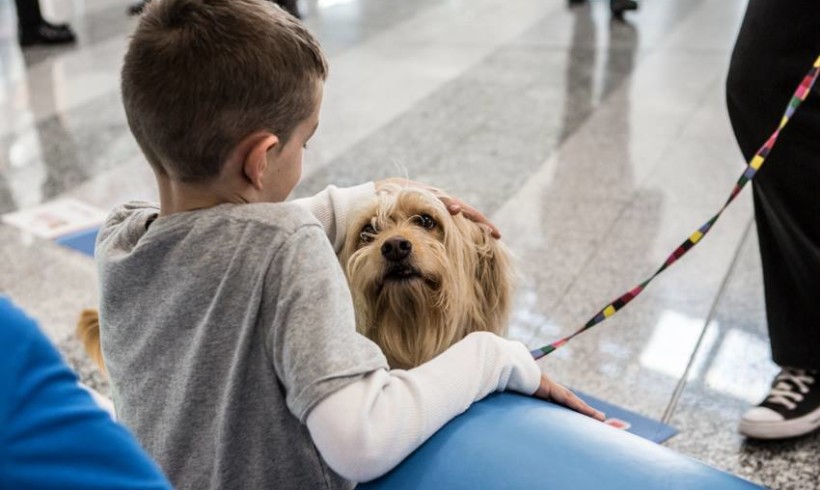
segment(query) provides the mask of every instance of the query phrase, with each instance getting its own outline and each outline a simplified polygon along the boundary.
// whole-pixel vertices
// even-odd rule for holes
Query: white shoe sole
[[[786,421],[766,422],[741,420],[739,427],[739,432],[747,437],[761,439],[778,439],[794,437],[804,435],[820,427],[820,406],[817,409],[801,417]]]

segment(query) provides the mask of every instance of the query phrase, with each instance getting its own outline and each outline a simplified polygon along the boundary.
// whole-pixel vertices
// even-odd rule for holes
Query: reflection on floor
[[[522,276],[511,335],[534,348],[572,332],[602,305],[647,277],[680,242],[721,206],[743,166],[730,129],[722,93],[728,58],[745,5],[743,0],[645,0],[627,23],[611,22],[606,2],[598,0],[570,8],[565,1],[495,0],[302,0],[307,23],[322,40],[331,63],[320,130],[307,155],[299,196],[317,191],[328,183],[351,184],[391,175],[405,175],[446,188],[491,215],[518,259]],[[777,369],[769,360],[760,270],[748,190],[727,212],[707,239],[620,314],[541,362],[544,371],[589,394],[675,426],[682,432],[664,444],[774,489],[819,488],[820,434],[776,443],[752,443],[736,434],[736,424],[744,408],[760,399]],[[72,198],[104,210],[126,199],[154,199],[152,177],[128,131],[118,99],[118,70],[134,20],[125,16],[126,3],[107,0],[41,1],[47,16],[70,21],[79,34],[79,45],[68,48],[31,48],[22,53],[16,44],[13,1],[0,0],[0,215],[61,198]],[[93,262],[85,256],[1,223],[0,228],[0,287],[35,316],[87,381],[105,390],[105,381],[85,358],[71,333],[78,310],[96,304],[97,286]]]

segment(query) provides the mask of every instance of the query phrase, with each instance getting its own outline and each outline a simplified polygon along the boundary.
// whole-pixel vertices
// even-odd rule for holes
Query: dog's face
[[[363,208],[350,218],[346,242],[339,256],[351,287],[359,331],[375,341],[383,350],[392,368],[411,368],[429,360],[472,331],[504,332],[508,320],[513,284],[512,270],[508,253],[501,243],[490,236],[487,230],[459,215],[452,216],[436,196],[424,190],[395,186],[381,191],[373,204]]]

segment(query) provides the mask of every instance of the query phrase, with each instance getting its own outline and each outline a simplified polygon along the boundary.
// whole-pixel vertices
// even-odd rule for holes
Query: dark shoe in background
[[[73,43],[76,41],[76,36],[67,24],[53,24],[43,21],[38,25],[31,27],[20,27],[18,31],[19,41],[21,47],[25,47],[39,44],[44,45],[55,45]]]
[[[131,4],[128,8],[128,15],[133,16],[140,15],[144,9],[147,4],[150,0],[141,0]]]
[[[298,0],[276,0],[275,3],[282,7],[286,11],[298,19],[302,18],[298,8]]]
[[[613,17],[620,19],[622,19],[625,12],[628,11],[638,10],[638,3],[634,0],[611,0],[610,7]]]
[[[42,21],[41,19],[41,24],[42,24],[53,29],[60,30],[70,30],[70,28],[68,24],[64,23],[54,24],[47,21],[43,19]]]

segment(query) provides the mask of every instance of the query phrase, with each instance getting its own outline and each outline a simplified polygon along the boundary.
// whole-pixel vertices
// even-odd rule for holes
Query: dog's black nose
[[[381,254],[387,259],[391,261],[400,261],[408,257],[412,249],[412,245],[410,241],[400,237],[391,237],[384,242],[381,247]]]

